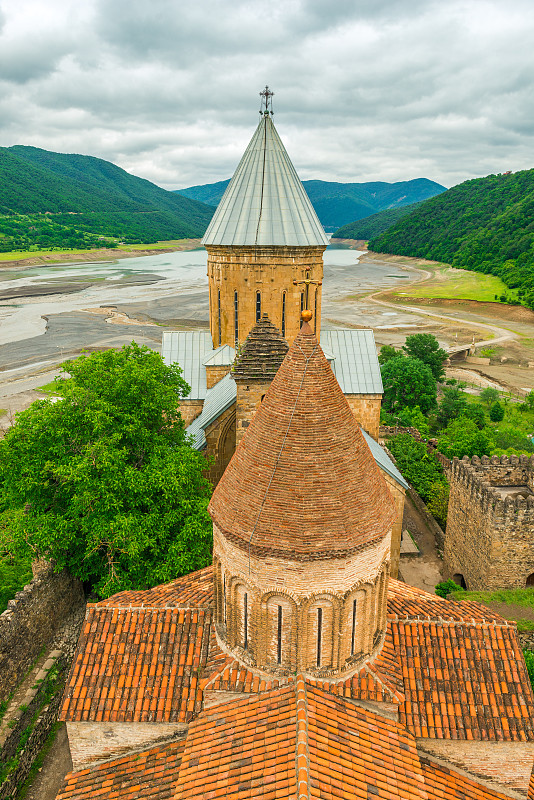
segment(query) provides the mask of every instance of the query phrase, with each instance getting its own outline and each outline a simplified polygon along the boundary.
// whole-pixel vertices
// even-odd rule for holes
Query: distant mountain
[[[314,180],[303,181],[303,184],[322,224],[328,231],[332,231],[346,224],[369,216],[384,209],[390,209],[415,203],[434,196],[447,190],[444,186],[425,178],[393,183],[379,182],[357,183],[345,183]],[[216,206],[220,201],[230,180],[226,180],[211,184],[190,187],[176,192],[186,197]]]
[[[125,240],[150,241],[202,236],[213,214],[213,208],[161,188],[146,180],[133,176],[110,162],[90,156],[56,153],[28,146],[17,145],[9,148],[0,148],[0,214],[50,214],[54,223],[60,224],[64,222],[77,229],[97,234],[114,236]]]
[[[414,211],[391,227],[386,232],[370,241],[369,246],[373,251],[420,257],[447,262],[456,267],[498,275],[508,287],[518,289],[518,295],[524,304],[534,310],[534,169],[489,176],[464,182],[418,205]]]
[[[401,206],[391,209],[387,209],[356,221],[344,226],[333,233],[333,238],[351,239],[360,240],[367,240],[377,236],[386,231],[404,217],[411,213],[420,203],[411,203],[413,204]]]

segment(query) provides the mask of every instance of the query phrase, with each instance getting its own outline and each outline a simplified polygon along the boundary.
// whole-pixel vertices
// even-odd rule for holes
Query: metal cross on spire
[[[293,280],[293,284],[297,286],[304,286],[304,306],[302,310],[309,310],[308,306],[309,304],[309,291],[310,285],[321,286],[323,281],[317,280],[310,280],[309,274],[310,268],[306,268],[306,277],[302,280]]]
[[[266,85],[264,90],[259,93],[261,98],[261,105],[260,114],[273,114],[272,99],[274,92],[270,91],[268,85]]]

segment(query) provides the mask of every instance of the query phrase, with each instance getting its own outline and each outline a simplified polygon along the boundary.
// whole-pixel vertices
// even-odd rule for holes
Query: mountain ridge
[[[303,181],[304,186],[322,224],[327,230],[332,231],[344,225],[369,216],[385,209],[400,207],[423,200],[445,191],[447,188],[427,178],[418,178],[410,180],[391,183],[380,181],[357,183],[346,183],[333,181],[311,180]],[[205,184],[174,191],[176,193],[215,206],[219,203],[230,179],[210,184]]]

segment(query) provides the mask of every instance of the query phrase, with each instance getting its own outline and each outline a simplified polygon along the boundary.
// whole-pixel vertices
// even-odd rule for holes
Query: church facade
[[[390,542],[395,510],[387,485],[309,323],[305,322],[287,353],[213,495],[209,509],[214,524],[213,566],[153,589],[123,592],[89,607],[63,700],[61,717],[66,723],[74,766],[57,800],[156,798],[160,800],[275,800],[370,800],[501,800],[534,797],[534,697],[513,624],[474,602],[450,602],[390,578]]]
[[[202,241],[208,252],[209,307],[210,331],[176,331],[163,333],[162,353],[166,363],[180,365],[192,392],[181,404],[181,412],[196,447],[205,450],[212,460],[209,477],[215,486],[228,465],[242,434],[259,405],[268,385],[257,378],[236,380],[233,368],[237,353],[249,346],[248,336],[266,317],[290,345],[301,328],[301,312],[311,311],[311,324],[357,421],[369,437],[378,440],[381,400],[383,391],[373,331],[358,328],[321,330],[321,297],[323,278],[323,256],[328,240],[274,125],[267,95],[257,128],[218,207]],[[383,450],[376,445],[370,445],[394,497],[397,509],[393,535],[392,560],[393,576],[398,572],[406,482]],[[269,355],[263,347],[264,357],[269,361]]]

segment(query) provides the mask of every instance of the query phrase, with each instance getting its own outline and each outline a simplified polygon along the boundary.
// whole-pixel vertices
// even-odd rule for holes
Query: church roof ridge
[[[251,330],[241,349],[237,354],[231,373],[234,380],[259,380],[263,382],[272,380],[288,352],[289,346],[276,326],[272,323],[267,314],[263,314],[261,318]]]
[[[202,240],[203,245],[252,246],[326,246],[328,241],[323,228],[301,182],[269,114],[262,114],[259,124],[225,192]]]
[[[310,326],[305,322],[276,375],[260,407],[214,492],[209,508],[214,522],[227,538],[246,550],[259,556],[274,555],[303,561],[344,557],[386,537],[394,518],[393,505],[387,487],[331,369]]]

